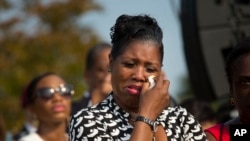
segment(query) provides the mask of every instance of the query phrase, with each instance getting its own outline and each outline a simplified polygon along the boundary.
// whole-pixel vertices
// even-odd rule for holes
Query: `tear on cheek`
[[[154,77],[156,76],[152,75],[148,77],[149,85],[149,89],[153,88],[155,85]]]

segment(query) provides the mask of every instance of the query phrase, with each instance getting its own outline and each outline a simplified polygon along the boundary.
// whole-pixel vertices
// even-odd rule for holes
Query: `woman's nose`
[[[139,81],[145,81],[146,77],[146,73],[144,68],[142,67],[136,67],[138,68],[134,70],[133,78]]]
[[[63,98],[63,97],[59,92],[55,92],[53,96],[53,100],[62,100]]]

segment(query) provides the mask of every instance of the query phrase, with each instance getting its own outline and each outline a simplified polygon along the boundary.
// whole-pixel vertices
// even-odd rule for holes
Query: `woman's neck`
[[[68,139],[67,135],[66,134],[66,121],[65,123],[57,124],[47,124],[43,123],[39,124],[37,132],[44,140],[49,141],[67,141]]]
[[[104,100],[107,95],[100,93],[100,91],[95,90],[91,90],[93,91],[90,91],[90,99],[92,103],[92,105],[93,105],[97,104],[103,100]]]

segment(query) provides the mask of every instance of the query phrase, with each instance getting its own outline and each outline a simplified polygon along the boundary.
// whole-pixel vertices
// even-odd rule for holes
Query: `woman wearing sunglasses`
[[[38,123],[37,132],[28,134],[20,139],[19,141],[68,141],[68,137],[66,132],[67,126],[67,120],[70,116],[71,102],[71,97],[74,93],[72,86],[66,83],[64,79],[58,75],[52,72],[47,72],[34,78],[29,84],[26,90],[26,102],[28,103],[28,107],[32,113],[37,117]]]

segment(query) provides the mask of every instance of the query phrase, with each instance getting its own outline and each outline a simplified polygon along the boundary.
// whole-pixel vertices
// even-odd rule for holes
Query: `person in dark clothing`
[[[84,92],[83,96],[79,100],[73,101],[72,106],[71,115],[75,114],[75,113],[83,108],[94,105],[105,99],[108,94],[112,91],[112,87],[110,81],[110,72],[108,71],[109,59],[108,57],[112,47],[110,43],[102,42],[97,44],[90,49],[87,54],[86,61],[84,76],[84,78],[87,84],[87,91]]]
[[[230,132],[230,126],[237,124],[242,124],[249,125],[250,123],[250,107],[249,109],[250,103],[249,105],[250,99],[250,64],[250,36],[249,36],[237,43],[236,45],[231,51],[227,57],[226,64],[226,72],[230,90],[229,99],[231,105],[235,106],[238,112],[237,116],[222,123],[218,123],[218,124],[205,130],[205,132],[209,141],[215,141],[226,140],[226,141],[231,139]]]

